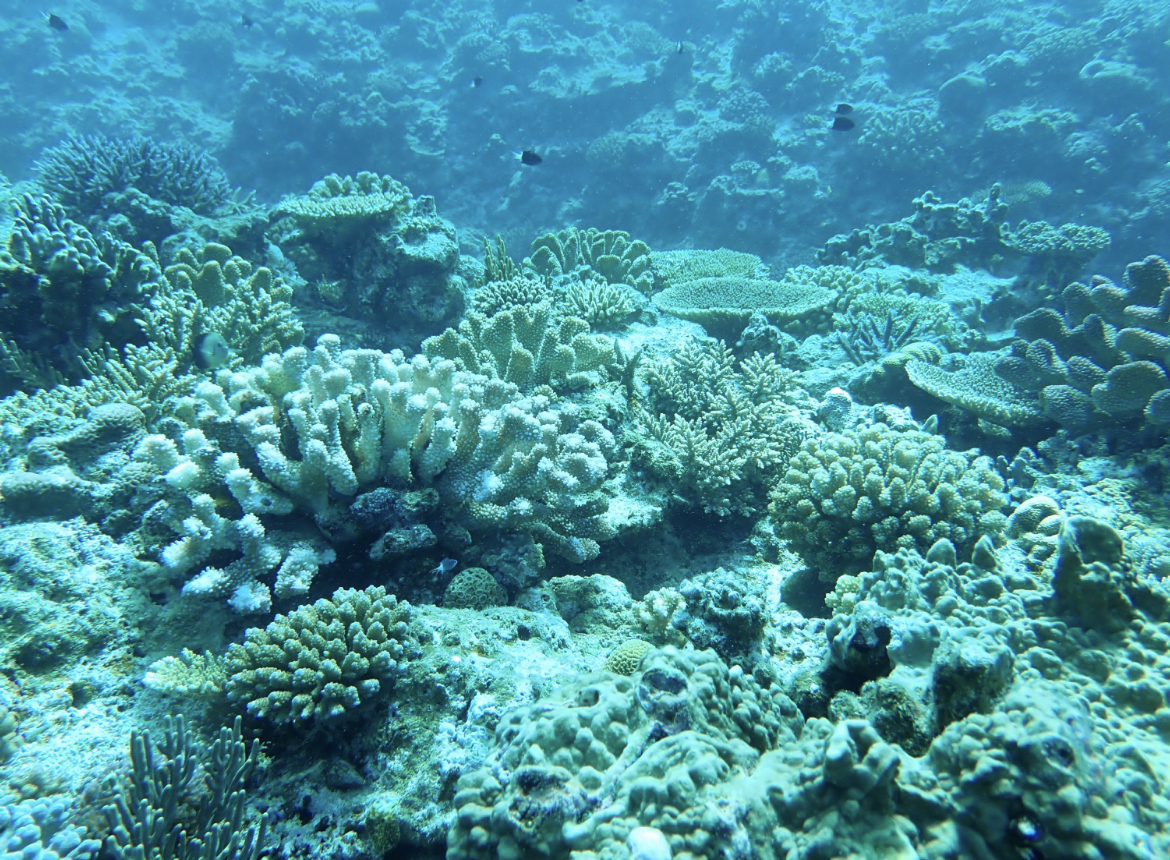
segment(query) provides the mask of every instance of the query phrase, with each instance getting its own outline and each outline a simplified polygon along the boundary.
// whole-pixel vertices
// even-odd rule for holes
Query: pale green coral
[[[591,278],[583,281],[571,283],[566,290],[569,309],[576,316],[595,326],[613,326],[623,323],[638,311],[629,287],[611,285],[599,278]]]
[[[946,402],[960,407],[994,424],[1005,426],[1027,426],[1041,423],[1045,417],[1035,396],[1013,384],[996,371],[1000,355],[975,353],[965,357],[950,356],[938,363],[919,358],[912,359],[904,364],[907,376],[915,386]]]
[[[869,563],[875,551],[903,546],[926,548],[944,536],[961,549],[970,550],[980,535],[1000,532],[1007,520],[999,510],[1006,504],[1003,481],[988,458],[948,449],[942,437],[916,429],[897,429],[880,423],[838,433],[826,433],[806,439],[798,452],[789,460],[787,472],[772,492],[770,510],[779,535],[788,539],[825,581],[832,581]]]
[[[457,330],[448,328],[443,334],[423,340],[423,353],[433,361],[452,360],[463,369],[513,383],[526,392],[537,386],[574,387],[595,383],[605,368],[617,362],[612,339],[590,333],[590,327],[584,320],[569,316],[554,322],[552,307],[545,302],[530,306],[517,306],[488,317],[474,311],[467,314]]]
[[[740,277],[710,277],[684,282],[668,288],[655,296],[655,302],[660,310],[720,331],[727,329],[742,330],[754,313],[763,313],[771,324],[782,325],[798,322],[806,329],[815,324],[817,316],[830,312],[842,290],[861,277],[843,267],[822,267],[818,269],[803,266],[788,270],[780,281]]]
[[[720,248],[716,250],[688,249],[652,252],[652,261],[658,282],[665,288],[690,281],[713,277],[732,277],[758,279],[767,277],[767,269],[757,255]]]
[[[443,597],[443,606],[450,608],[464,608],[480,610],[491,606],[506,605],[508,595],[491,574],[481,567],[471,567],[456,574],[448,584]]]
[[[654,278],[649,247],[643,242],[631,239],[628,233],[613,230],[603,231],[593,228],[583,231],[571,228],[555,234],[545,234],[532,242],[530,256],[521,263],[523,268],[555,283],[570,275],[582,279],[594,273],[610,284],[625,284],[647,295],[654,289]]]
[[[291,216],[301,228],[312,232],[349,230],[383,218],[395,219],[409,213],[411,206],[411,194],[406,186],[390,177],[363,171],[355,177],[331,174],[313,185],[308,194],[285,197],[272,212],[276,216]]]
[[[754,355],[737,365],[725,343],[690,341],[670,360],[650,366],[646,375],[652,394],[650,410],[642,410],[639,420],[646,437],[642,444],[642,454],[653,471],[669,481],[675,494],[716,514],[747,513],[762,504],[762,497],[810,429],[791,402],[802,398],[793,374],[781,367],[773,355]]]
[[[558,305],[564,297],[563,289],[553,286],[541,279],[517,274],[505,279],[494,279],[488,281],[476,289],[471,301],[473,311],[489,316],[518,307],[529,307],[540,304]]]

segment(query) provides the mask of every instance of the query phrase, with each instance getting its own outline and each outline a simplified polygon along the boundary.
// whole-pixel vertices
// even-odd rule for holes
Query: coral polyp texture
[[[943,537],[968,550],[982,534],[998,534],[1007,522],[1000,509],[1005,506],[1004,482],[987,457],[949,449],[943,437],[915,428],[895,428],[880,423],[841,432],[827,432],[809,437],[789,460],[786,473],[773,489],[770,510],[779,534],[788,539],[823,580],[831,582],[849,569],[868,564],[877,549],[891,550],[901,546],[925,548]]]
[[[276,595],[305,594],[319,564],[333,559],[332,550],[318,548],[313,537],[271,533],[271,519],[298,511],[324,518],[337,503],[384,482],[399,487],[435,487],[450,516],[476,535],[491,531],[526,532],[549,551],[578,562],[596,557],[611,528],[603,519],[608,500],[598,492],[607,474],[606,451],[614,445],[610,432],[569,403],[553,404],[546,395],[522,395],[515,384],[458,369],[454,362],[373,350],[343,350],[337,337],[323,336],[313,351],[299,347],[266,357],[257,368],[223,370],[178,403],[174,414],[187,425],[177,442],[155,433],[139,443],[133,459],[156,483],[162,497],[154,507],[177,536],[160,554],[165,565],[176,573],[199,571],[184,590],[222,595],[243,606],[267,606],[267,587],[260,580],[276,567]],[[226,568],[202,567],[214,551],[239,554]],[[232,500],[224,514],[216,498]]]

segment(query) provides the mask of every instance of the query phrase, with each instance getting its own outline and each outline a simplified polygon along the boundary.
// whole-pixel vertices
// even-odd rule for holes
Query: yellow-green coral
[[[422,345],[424,354],[433,360],[446,359],[454,361],[464,369],[494,377],[516,384],[521,390],[530,391],[536,386],[550,384],[556,386],[586,384],[592,381],[588,375],[616,362],[612,339],[591,333],[588,323],[576,317],[564,317],[554,325],[551,305],[542,303],[532,306],[517,306],[489,317],[470,311],[457,329],[447,329],[443,334],[426,339]]]
[[[265,628],[249,628],[242,644],[232,644],[223,659],[228,702],[245,709],[249,715],[272,722],[302,725],[308,722],[335,719],[367,702],[392,680],[405,653],[403,647],[412,610],[408,603],[398,601],[381,586],[371,586],[364,590],[338,589],[329,600],[321,599],[285,615],[279,615]]]
[[[840,433],[827,433],[806,439],[798,452],[789,460],[787,473],[772,491],[770,510],[779,534],[788,539],[825,581],[833,581],[842,573],[856,571],[869,563],[875,550],[907,546],[924,550],[942,537],[969,551],[981,534],[999,532],[1006,521],[1000,510],[1006,503],[1003,480],[987,457],[947,449],[944,438],[918,429],[896,429],[880,423]]]
[[[790,270],[778,281],[741,277],[710,277],[684,282],[668,288],[655,296],[655,302],[662,311],[720,330],[742,328],[754,313],[763,313],[771,323],[779,325],[799,320],[805,328],[809,326],[809,318],[832,309],[842,289],[860,277],[843,267],[823,267],[818,269],[802,266]]]
[[[543,303],[555,305],[563,298],[563,291],[538,278],[518,274],[505,279],[491,279],[476,289],[471,302],[473,310],[487,316],[516,307],[525,307]]]
[[[507,604],[507,595],[504,589],[486,569],[479,567],[471,567],[456,574],[444,590],[443,606],[450,608],[464,608],[480,610],[492,606]]]
[[[280,351],[303,342],[305,330],[291,309],[292,289],[265,267],[254,269],[249,262],[233,255],[227,247],[210,242],[196,253],[184,248],[177,253],[175,262],[164,270],[167,289],[161,286],[143,312],[143,328],[152,343],[173,349],[176,354],[189,360],[195,339],[205,332],[216,332],[224,338],[237,358],[244,361],[256,361],[266,354]]]
[[[607,658],[603,666],[604,670],[620,675],[631,676],[636,671],[643,656],[654,647],[651,644],[639,639],[630,639],[618,645]]]
[[[646,433],[641,452],[651,470],[670,482],[676,496],[701,505],[703,509],[721,515],[752,512],[809,430],[788,401],[802,396],[793,375],[780,366],[773,355],[754,355],[737,365],[725,343],[688,342],[672,359],[649,367],[646,376],[652,395],[650,409],[640,411],[639,421]]]

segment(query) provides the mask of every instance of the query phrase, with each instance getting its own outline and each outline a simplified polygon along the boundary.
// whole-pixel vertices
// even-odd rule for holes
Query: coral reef
[[[756,255],[725,249],[712,250],[692,249],[681,249],[672,251],[656,251],[652,253],[652,262],[657,281],[665,288],[691,281],[716,277],[732,277],[752,279],[766,279],[767,271],[760,258]]]
[[[638,440],[639,456],[654,473],[669,484],[673,494],[720,516],[747,514],[762,507],[768,489],[783,472],[790,458],[813,428],[794,405],[804,397],[791,373],[783,369],[772,355],[754,355],[737,365],[726,345],[694,340],[687,342],[675,357],[649,367],[646,376],[651,393],[649,408],[642,408],[639,420],[645,436]]]
[[[855,230],[849,236],[839,235],[830,239],[818,254],[818,261],[861,268],[882,263],[940,272],[952,271],[960,265],[992,271],[1011,261],[1026,261],[1031,279],[1049,288],[1067,282],[1110,245],[1110,234],[1102,228],[1068,224],[1057,227],[1045,222],[1021,221],[1013,227],[1008,224],[1008,205],[1003,198],[1003,186],[995,184],[982,202],[965,198],[956,203],[945,203],[930,190],[912,201],[916,213],[897,222]]]
[[[926,548],[942,537],[969,551],[981,535],[999,533],[1007,522],[1000,510],[1006,503],[1003,480],[987,457],[947,449],[944,438],[919,429],[895,428],[880,423],[841,432],[824,432],[805,439],[772,492],[770,510],[778,533],[788,539],[824,582],[869,564],[875,550],[900,546]]]
[[[274,619],[267,627],[247,630],[243,643],[230,645],[223,659],[226,699],[254,718],[277,724],[326,724],[363,706],[392,682],[404,653],[403,646],[411,616],[410,604],[398,602],[381,587],[369,587],[363,591],[340,589],[328,600],[322,599]]]
[[[1161,426],[1170,423],[1170,307],[1170,266],[1160,257],[1152,256],[1128,266],[1121,286],[1099,276],[1089,284],[1071,283],[1062,293],[1063,312],[1042,307],[1016,320],[1015,330],[1020,339],[1013,344],[1010,354],[996,364],[997,374],[1038,400],[1039,412],[1075,433],[1112,422]]]
[[[751,771],[763,751],[794,741],[799,730],[796,707],[780,691],[764,689],[740,669],[729,670],[712,652],[682,652],[669,648],[644,655],[634,676],[605,675],[585,679],[557,692],[550,702],[512,712],[499,724],[487,763],[461,779],[455,795],[456,819],[447,845],[450,858],[485,858],[502,856],[559,857],[571,850],[599,850],[609,839],[623,844],[637,825],[652,826],[687,844],[696,856],[714,853],[732,837],[700,817],[697,795],[706,787]]]
[[[654,286],[654,274],[649,247],[643,242],[631,239],[628,233],[613,230],[603,231],[593,228],[583,231],[572,228],[555,234],[547,234],[532,241],[529,256],[522,263],[522,269],[558,284],[573,280],[588,281],[591,276],[600,277],[607,285],[624,284],[644,294],[652,293]]]

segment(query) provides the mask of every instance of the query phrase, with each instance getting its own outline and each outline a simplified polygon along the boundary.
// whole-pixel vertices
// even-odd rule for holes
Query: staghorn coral
[[[208,242],[194,254],[189,248],[179,249],[175,261],[163,271],[169,289],[158,289],[143,313],[142,326],[152,344],[170,348],[177,355],[191,355],[194,340],[206,332],[216,332],[225,339],[238,361],[255,362],[268,353],[281,351],[304,341],[304,328],[291,307],[292,289],[265,267],[253,268],[249,262],[233,255],[226,246]]]
[[[515,275],[506,279],[490,280],[475,290],[471,303],[473,311],[489,317],[499,312],[519,307],[528,307],[539,304],[547,304],[555,308],[560,306],[565,296],[564,290],[553,286],[541,279],[520,275]]]
[[[789,401],[799,397],[792,374],[780,367],[773,356],[754,355],[736,365],[725,343],[689,341],[673,358],[648,368],[646,376],[652,396],[648,409],[643,409],[638,419],[646,437],[641,452],[651,469],[671,485],[675,495],[718,515],[746,514],[763,505],[763,496],[810,429]]]
[[[827,322],[827,316],[841,292],[860,278],[851,271],[840,267],[813,268],[801,266],[787,271],[780,281],[763,280],[739,277],[711,277],[680,283],[657,294],[653,299],[660,310],[701,324],[714,334],[733,333],[738,335],[754,313],[763,313],[773,325],[812,332],[821,321]]]
[[[242,643],[230,645],[223,659],[227,701],[245,710],[249,716],[272,723],[299,726],[324,724],[346,715],[373,699],[397,675],[411,615],[410,604],[398,601],[379,586],[362,590],[338,589],[329,600],[321,599],[285,615],[278,615],[266,628],[249,628]]]
[[[332,234],[360,232],[378,221],[396,221],[410,212],[412,195],[406,186],[390,177],[363,171],[355,177],[331,174],[314,184],[306,195],[286,196],[273,210],[272,215],[277,218],[289,216],[295,221],[299,229],[317,238],[332,238]]]
[[[228,210],[232,201],[232,190],[226,176],[212,157],[185,143],[155,141],[144,137],[110,138],[100,134],[90,135],[71,134],[59,144],[46,150],[37,163],[40,182],[73,216],[84,220],[116,212],[119,196],[132,190],[169,206],[184,207],[202,215],[213,215]]]
[[[634,303],[636,294],[623,286],[615,286],[595,277],[588,280],[571,283],[566,289],[568,306],[572,314],[595,326],[612,327],[621,325],[638,311]]]
[[[916,429],[897,429],[879,423],[837,433],[831,432],[809,437],[790,460],[784,477],[772,488],[770,510],[778,535],[787,538],[822,580],[830,582],[869,563],[875,550],[901,546],[925,548],[944,537],[968,552],[982,534],[997,534],[1007,521],[999,511],[1006,503],[1004,483],[988,458],[947,449],[944,438]]]

